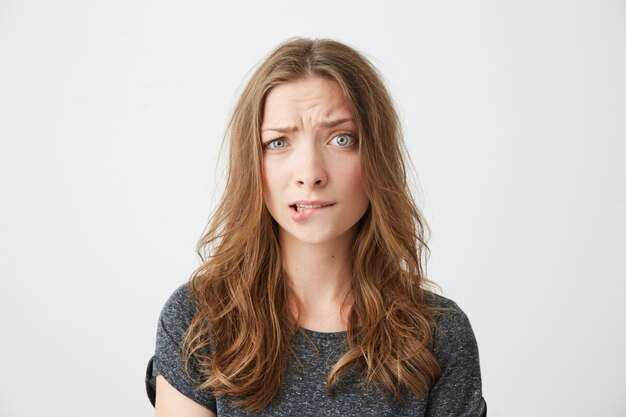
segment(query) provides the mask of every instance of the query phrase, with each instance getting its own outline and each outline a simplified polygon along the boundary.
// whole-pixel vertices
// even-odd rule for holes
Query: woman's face
[[[267,95],[264,107],[261,135],[263,147],[263,173],[264,201],[270,213],[279,226],[279,238],[282,245],[297,241],[312,244],[328,243],[355,236],[358,222],[366,212],[369,202],[362,179],[356,127],[350,108],[338,84],[325,78],[312,76],[275,86]]]

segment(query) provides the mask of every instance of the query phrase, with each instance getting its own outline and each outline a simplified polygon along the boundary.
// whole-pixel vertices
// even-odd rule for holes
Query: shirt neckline
[[[314,338],[319,339],[336,339],[345,338],[347,334],[347,331],[329,332],[322,332],[311,330],[306,328],[300,327],[299,330],[303,331],[307,335]]]

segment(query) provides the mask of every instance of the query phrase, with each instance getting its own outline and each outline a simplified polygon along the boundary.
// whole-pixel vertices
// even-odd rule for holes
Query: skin
[[[345,331],[347,324],[347,313],[352,302],[350,291],[352,273],[349,260],[349,252],[354,242],[359,221],[367,210],[369,203],[362,178],[358,146],[358,133],[348,104],[336,82],[319,77],[309,77],[276,86],[266,97],[262,126],[264,199],[269,212],[278,224],[281,253],[291,295],[290,308],[301,327],[322,332]],[[157,376],[156,417],[182,416],[199,417],[216,417],[214,413],[180,393],[160,375]],[[303,200],[333,203],[328,207],[305,209],[306,217],[295,222],[290,203]]]
[[[340,331],[346,328],[345,314],[350,304],[351,269],[349,259],[349,251],[354,243],[359,221],[367,210],[369,203],[362,177],[356,127],[349,105],[337,83],[322,77],[312,76],[276,86],[266,97],[262,126],[264,199],[268,210],[279,226],[279,240],[283,262],[292,296],[291,308],[301,327],[319,331]],[[305,219],[294,220],[294,211],[290,204],[301,200],[333,203],[329,207],[306,209]]]

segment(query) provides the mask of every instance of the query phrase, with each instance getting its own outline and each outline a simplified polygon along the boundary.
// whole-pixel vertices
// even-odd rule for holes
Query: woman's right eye
[[[287,143],[285,139],[280,138],[269,141],[267,142],[262,146],[266,149],[274,150],[276,149],[280,149],[286,146]]]

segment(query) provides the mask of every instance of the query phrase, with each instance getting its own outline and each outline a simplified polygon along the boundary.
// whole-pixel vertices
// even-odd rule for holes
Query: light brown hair
[[[227,135],[230,141],[227,180],[222,199],[198,245],[198,252],[204,263],[192,274],[190,288],[198,309],[186,334],[184,345],[185,361],[196,360],[202,375],[199,388],[208,389],[216,396],[230,396],[236,399],[234,405],[252,412],[266,408],[279,391],[291,352],[291,342],[298,329],[288,309],[288,294],[277,235],[277,227],[264,204],[261,175],[262,157],[260,130],[265,97],[274,86],[308,76],[320,76],[337,82],[351,107],[358,130],[360,159],[370,205],[363,218],[352,250],[353,292],[354,303],[350,311],[347,335],[348,350],[333,367],[327,378],[327,390],[332,396],[334,385],[345,372],[354,367],[362,371],[363,381],[387,392],[400,401],[408,390],[423,399],[440,373],[440,366],[429,348],[433,331],[435,310],[424,286],[430,283],[424,275],[428,247],[425,240],[427,226],[413,200],[407,182],[405,154],[398,117],[381,76],[363,55],[343,43],[325,39],[314,40],[297,38],[283,43],[260,64],[245,87],[234,109]]]

